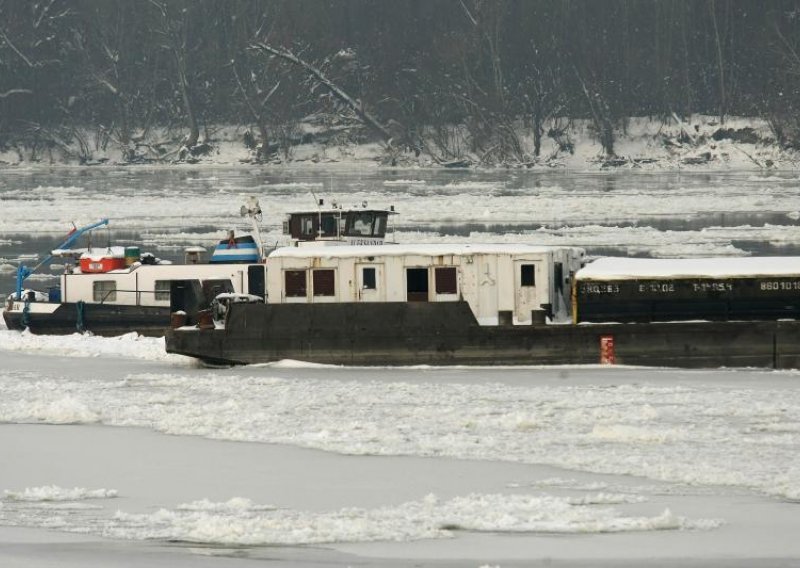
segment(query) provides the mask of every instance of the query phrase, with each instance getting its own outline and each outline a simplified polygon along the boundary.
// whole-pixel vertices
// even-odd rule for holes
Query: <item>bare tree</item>
[[[62,133],[42,126],[48,119],[55,118],[58,126],[71,118],[70,68],[67,61],[72,48],[68,39],[74,9],[63,0],[49,0],[33,3],[0,0],[0,132],[18,130],[22,141],[34,148],[45,147],[52,149],[66,146],[60,138]],[[0,139],[0,144],[4,144],[6,140]]]
[[[560,83],[558,69],[559,62],[554,60],[558,55],[553,52],[545,52],[532,39],[529,43],[526,60],[520,70],[520,77],[516,95],[521,99],[527,123],[528,116],[533,136],[534,149],[533,154],[535,158],[540,158],[542,141],[545,133],[545,124],[555,116],[562,107],[558,102],[559,94],[563,91],[563,87]],[[555,40],[551,35],[548,43],[556,44]]]
[[[0,0],[0,143],[34,146],[47,152],[90,147],[105,136],[139,152],[149,125],[179,128],[186,145],[183,154],[200,151],[204,131],[214,124],[243,122],[252,128],[262,159],[267,149],[288,148],[312,135],[329,143],[363,141],[365,130],[386,145],[389,159],[409,148],[430,153],[434,160],[527,164],[541,155],[549,128],[564,149],[571,144],[563,125],[588,117],[605,154],[613,155],[617,131],[627,116],[687,117],[694,112],[720,116],[761,113],[771,121],[777,139],[792,146],[795,116],[800,116],[793,51],[799,43],[799,0],[768,2],[756,9],[750,3],[708,0],[698,2],[609,0],[461,0],[416,2],[249,0]],[[326,127],[303,133],[298,126],[302,120]],[[522,134],[532,137],[531,149]],[[154,153],[164,146],[154,141]]]
[[[714,33],[714,41],[716,57],[717,71],[719,94],[718,104],[720,123],[724,124],[725,117],[727,112],[725,69],[723,54],[722,40],[719,29],[715,0],[708,0],[711,21]]]
[[[772,27],[776,41],[776,47],[786,72],[783,87],[769,97],[765,93],[764,110],[770,127],[778,142],[784,147],[791,147],[800,148],[800,102],[789,93],[800,91],[800,35],[797,31],[797,21],[800,17],[800,11],[790,16],[789,35],[782,29],[778,20],[774,21]]]
[[[280,87],[280,81],[276,81],[267,91],[259,84],[255,74],[250,74],[249,79],[243,81],[237,69],[236,62],[232,60],[231,67],[237,86],[237,90],[257,127],[261,138],[257,146],[257,157],[264,160],[269,154],[270,138],[267,126],[267,110],[270,100]]]
[[[614,145],[615,140],[614,131],[614,122],[608,102],[594,80],[590,90],[576,66],[574,70],[575,75],[580,85],[590,111],[592,122],[600,143],[607,157],[611,158],[615,156]]]
[[[159,15],[158,26],[155,31],[161,37],[163,42],[162,47],[168,51],[173,59],[176,76],[175,81],[180,92],[186,118],[190,132],[183,142],[185,150],[181,150],[181,157],[185,157],[187,151],[191,152],[194,147],[198,145],[200,131],[189,79],[189,53],[192,48],[189,43],[192,38],[189,28],[190,1],[175,15],[171,13],[166,2],[155,0],[149,1],[155,7]]]

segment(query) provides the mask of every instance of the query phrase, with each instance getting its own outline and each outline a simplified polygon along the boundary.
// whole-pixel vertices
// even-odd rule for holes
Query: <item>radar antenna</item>
[[[260,229],[260,223],[263,218],[263,214],[257,198],[254,196],[249,196],[244,204],[240,209],[240,215],[243,217],[250,217],[253,236],[259,251],[259,258],[263,261],[264,255],[264,249]]]

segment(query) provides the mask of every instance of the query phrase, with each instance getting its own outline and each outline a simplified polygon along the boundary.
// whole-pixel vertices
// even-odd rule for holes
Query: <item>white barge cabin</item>
[[[267,304],[301,304],[383,302],[467,302],[480,325],[521,325],[551,321],[570,321],[570,289],[574,275],[583,265],[584,250],[571,247],[550,247],[516,244],[409,244],[411,245],[280,248],[267,257]]]
[[[263,265],[229,264],[192,264],[148,265],[138,264],[124,269],[113,270],[100,274],[88,274],[77,271],[61,275],[61,303],[74,303],[80,301],[99,304],[165,307],[170,307],[170,292],[172,281],[197,280],[212,298],[219,293],[228,292],[263,295]],[[251,268],[257,272],[255,280],[253,277]]]

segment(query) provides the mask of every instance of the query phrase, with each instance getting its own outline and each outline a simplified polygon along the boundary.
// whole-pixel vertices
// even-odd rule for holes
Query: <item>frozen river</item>
[[[800,513],[800,394],[797,373],[753,371],[688,371],[623,368],[421,369],[412,368],[376,369],[282,365],[210,370],[162,352],[162,339],[40,338],[0,330],[0,424],[0,489],[0,564],[4,566],[249,566],[247,561],[276,560],[295,565],[525,566],[553,562],[563,566],[634,565],[679,561],[686,564],[783,566],[800,557]]]
[[[800,560],[800,373],[747,370],[696,371],[605,367],[523,368],[348,368],[285,364],[209,370],[163,352],[163,340],[139,338],[36,337],[0,329],[0,566],[246,566],[268,564],[307,566],[617,566],[621,565],[788,566]],[[96,235],[98,239],[130,238],[168,258],[190,243],[210,244],[235,224],[242,195],[258,194],[265,213],[267,241],[279,241],[281,216],[288,211],[313,207],[313,195],[347,205],[396,206],[398,241],[468,240],[579,244],[593,252],[647,255],[792,254],[800,250],[800,201],[796,174],[566,173],[313,170],[137,169],[7,170],[0,181],[0,286],[10,288],[15,257],[47,250],[73,221],[80,225],[108,215],[115,231]]]
[[[397,240],[405,242],[469,241],[553,243],[585,246],[590,253],[648,256],[691,256],[765,254],[775,255],[800,253],[800,196],[797,172],[686,172],[572,173],[568,172],[400,170],[365,168],[298,169],[210,168],[7,169],[0,178],[0,290],[8,289],[13,279],[13,260],[21,254],[45,253],[61,241],[73,222],[80,226],[105,217],[112,219],[109,231],[95,231],[95,243],[138,244],[164,258],[180,257],[182,248],[194,244],[211,245],[231,228],[248,228],[238,215],[243,195],[258,195],[265,214],[263,226],[266,243],[282,242],[282,218],[287,211],[315,209],[315,197],[351,206],[367,202],[370,207],[387,208],[393,204],[399,213],[394,219]],[[38,277],[44,280],[51,271],[45,271]]]

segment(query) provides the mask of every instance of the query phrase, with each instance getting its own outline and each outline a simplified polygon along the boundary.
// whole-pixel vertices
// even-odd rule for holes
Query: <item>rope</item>
[[[22,313],[22,323],[25,328],[28,328],[30,324],[30,300],[26,298],[24,302],[24,305]]]
[[[84,312],[85,305],[84,301],[81,300],[76,303],[77,318],[76,321],[76,328],[78,332],[82,333],[85,331]]]

